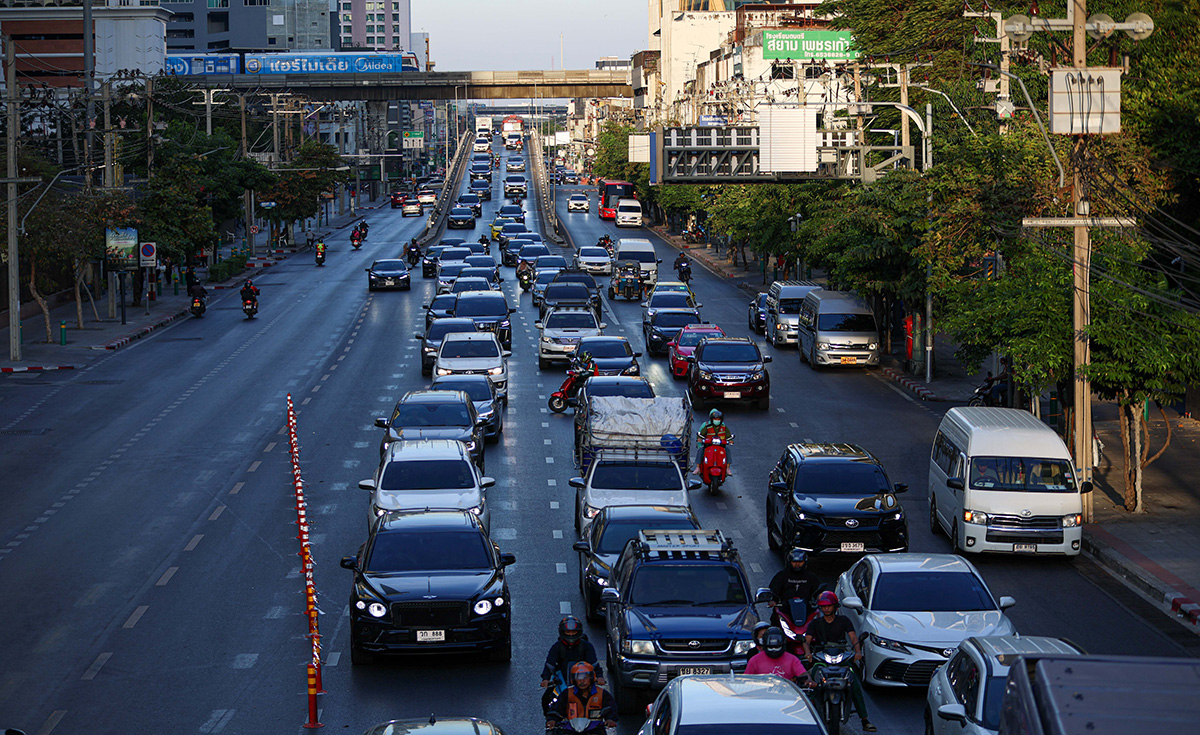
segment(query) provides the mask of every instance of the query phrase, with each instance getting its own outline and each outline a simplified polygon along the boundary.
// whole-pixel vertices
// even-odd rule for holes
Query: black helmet
[[[780,658],[784,652],[785,640],[782,629],[775,627],[770,627],[763,636],[763,649],[770,658]]]
[[[790,565],[796,563],[807,564],[807,554],[804,550],[797,548],[790,550],[787,556],[787,563]]]
[[[761,621],[756,624],[752,630],[752,637],[756,644],[761,645],[761,636],[772,627],[767,621]]]
[[[559,626],[559,636],[560,640],[564,645],[573,646],[577,644],[583,637],[583,627],[581,621],[576,617],[572,615],[568,615],[561,620]]]

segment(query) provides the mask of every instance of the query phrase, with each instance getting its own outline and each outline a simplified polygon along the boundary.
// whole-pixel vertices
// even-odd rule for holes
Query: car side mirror
[[[588,542],[584,541],[578,541],[574,543],[572,548],[576,551],[583,553],[587,553],[590,552],[590,548]]]
[[[769,486],[771,490],[780,493],[784,493],[788,491],[788,486],[786,482],[782,481],[774,481],[776,482],[771,482]]]
[[[374,421],[374,426],[378,428],[386,429],[390,428],[389,423],[387,418],[377,417]]]
[[[702,308],[703,306],[703,304],[698,302],[696,304],[695,302],[694,308]]]
[[[586,485],[584,478],[580,477],[574,477],[569,480],[569,486],[575,488],[580,489],[585,487]]]
[[[544,329],[543,322],[540,322],[540,321],[535,323],[535,328],[540,329]]]
[[[1087,494],[1093,492],[1094,488],[1092,481],[1084,481],[1080,487],[1080,492],[1083,494]]]
[[[660,264],[664,261],[661,259],[657,259],[656,262],[658,264]]]
[[[602,330],[607,328],[608,324],[604,322],[600,322],[598,326],[598,328]]]
[[[773,359],[771,355],[763,355],[762,358],[763,364],[772,362],[772,358]]]
[[[864,606],[860,598],[853,596],[849,596],[841,599],[841,605],[846,608],[858,612],[863,612]]]
[[[959,703],[942,704],[937,711],[938,717],[943,720],[965,724],[967,720],[965,706]]]
[[[601,591],[601,601],[605,603],[620,603],[620,594],[618,590],[608,587]]]
[[[341,558],[340,562],[340,566],[345,569],[353,570],[358,568],[357,560],[356,557],[350,556]]]
[[[369,268],[364,268],[364,271],[369,272],[370,272],[371,269]]]
[[[675,348],[678,344],[674,341],[669,341],[666,346],[669,348]]]
[[[904,483],[895,483],[893,489],[895,493],[903,493],[908,491],[908,485]]]
[[[690,354],[685,357],[685,360],[690,363],[694,363],[696,362],[696,358],[694,354]]]
[[[414,335],[413,339],[421,341],[425,340],[424,339],[424,335],[420,333],[414,333]]]
[[[366,490],[374,490],[376,487],[375,482],[371,479],[366,479],[358,482],[358,488]]]
[[[633,355],[634,358],[638,358],[643,356],[643,352],[634,352]]]
[[[423,309],[427,310],[430,308],[430,304],[426,303],[422,304],[422,306]]]
[[[696,478],[689,478],[688,485],[688,490],[696,490],[702,487],[702,483],[700,479]]]
[[[959,477],[951,477],[946,480],[947,487],[956,490],[964,490],[965,486],[964,480]]]
[[[648,304],[648,301],[644,301],[640,303],[640,307],[645,308],[647,308]]]
[[[505,567],[516,563],[516,558],[515,554],[509,552],[505,552],[500,554],[500,562],[501,566]]]
[[[766,603],[777,602],[777,597],[768,587],[757,588],[755,596],[755,603]]]
[[[477,417],[475,423],[475,427],[481,427],[487,425],[488,419],[481,417]]]
[[[1006,610],[1011,607],[1015,606],[1016,602],[1015,598],[1008,596],[1002,596],[999,601],[999,606],[1001,610]]]
[[[481,483],[480,483],[483,488],[487,488],[495,486],[496,482],[495,478],[486,476],[481,478]]]
[[[503,350],[502,353],[502,357],[506,358],[511,357],[512,353],[511,351],[507,350]]]

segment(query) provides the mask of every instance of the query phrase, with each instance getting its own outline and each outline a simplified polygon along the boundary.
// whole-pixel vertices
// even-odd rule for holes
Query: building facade
[[[331,51],[329,0],[157,0],[172,13],[166,32],[168,53],[240,51]]]
[[[412,51],[411,9],[410,0],[335,0],[337,17],[336,28],[337,47],[345,50]]]

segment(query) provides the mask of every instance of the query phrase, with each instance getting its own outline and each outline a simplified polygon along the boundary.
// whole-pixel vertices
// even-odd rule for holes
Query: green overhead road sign
[[[845,31],[787,30],[789,31],[763,31],[762,36],[763,59],[815,60],[853,60],[858,58],[859,52],[855,47],[852,33]]]
[[[424,135],[424,131],[403,131],[402,136],[402,149],[423,149],[425,146]]]

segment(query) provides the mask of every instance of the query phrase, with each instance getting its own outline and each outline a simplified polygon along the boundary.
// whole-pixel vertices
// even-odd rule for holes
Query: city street
[[[406,659],[357,668],[350,664],[347,603],[352,575],[338,564],[364,541],[367,493],[356,485],[375,471],[380,430],[372,426],[406,391],[424,387],[416,332],[436,282],[414,271],[412,291],[368,292],[364,270],[375,258],[398,257],[425,222],[386,207],[367,214],[371,232],[361,251],[352,251],[346,230],[328,239],[328,261],[319,269],[303,251],[254,278],[261,291],[259,317],[245,320],[234,291],[217,291],[204,318],[187,318],[77,371],[0,375],[0,474],[10,479],[0,518],[0,622],[0,727],[19,727],[31,735],[58,733],[299,733],[306,714],[305,667],[309,654],[285,422],[288,393],[297,407],[300,459],[311,517],[325,665],[320,720],[327,729],[356,733],[388,718],[470,716],[491,720],[511,735],[541,731],[539,673],[562,613],[582,614],[573,523],[571,414],[549,414],[545,399],[563,380],[562,368],[538,371],[536,313],[509,267],[502,270],[513,315],[510,399],[502,441],[485,449],[494,541],[518,558],[508,575],[513,598],[514,660],[504,665],[466,657]],[[792,348],[773,349],[756,337],[772,357],[770,411],[730,405],[725,418],[737,439],[731,451],[733,474],[718,496],[693,492],[692,503],[703,524],[731,535],[747,564],[752,587],[765,586],[781,563],[765,542],[765,478],[788,442],[857,442],[882,460],[892,480],[910,487],[902,497],[914,551],[949,552],[948,540],[931,536],[927,520],[927,468],[932,437],[949,404],[918,402],[872,370],[811,370]],[[1133,609],[1090,562],[1041,558],[973,557],[994,593],[1018,599],[1009,614],[1021,633],[1068,637],[1089,652],[1166,656],[1191,655],[1162,630],[1171,624]],[[672,280],[675,251],[645,230],[620,229],[599,219],[590,186],[558,189],[558,213],[577,245],[592,245],[600,235],[652,238],[662,260],[661,279]],[[747,335],[747,294],[697,266],[692,284],[707,319],[734,335]],[[867,690],[872,722],[884,733],[923,733],[924,690]],[[604,298],[606,330],[643,348],[640,306]],[[662,357],[640,359],[659,395],[683,395],[685,383],[671,379]],[[477,239],[501,204],[501,167],[476,228],[459,236]],[[591,194],[591,212],[567,214],[565,198],[581,190]],[[604,629],[590,626],[589,637],[603,656]],[[828,582],[841,570],[828,564],[815,570]],[[635,733],[642,722],[627,716],[620,732]],[[539,231],[540,214],[530,209],[526,224]]]

